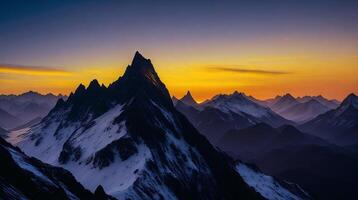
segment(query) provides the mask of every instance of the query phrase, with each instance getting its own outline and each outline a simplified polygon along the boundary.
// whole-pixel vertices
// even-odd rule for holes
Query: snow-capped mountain
[[[150,61],[137,52],[134,57],[132,64],[128,66],[123,76],[106,88],[94,79],[86,89],[82,84],[77,88],[76,92],[70,95],[67,101],[60,99],[54,107],[41,123],[29,129],[18,130],[11,133],[8,140],[15,144],[28,154],[36,157],[45,162],[60,166],[72,172],[78,181],[92,191],[101,184],[107,193],[119,199],[261,199],[265,196],[247,184],[236,170],[235,163],[232,159],[214,148],[205,137],[201,135],[197,131],[185,117],[175,109],[165,85],[161,82]]]
[[[61,168],[48,165],[43,163],[37,159],[28,157],[17,148],[14,147],[1,138],[0,139],[0,161],[1,165],[0,176],[0,199],[25,199],[41,200],[50,199],[61,199],[65,200],[82,199],[94,200],[97,199],[91,192],[87,190],[79,183],[75,179],[70,172]],[[106,200],[110,198],[102,198]]]
[[[316,117],[321,114],[326,112],[330,110],[331,108],[324,105],[318,101],[314,99],[312,99],[307,101],[290,106],[285,109],[280,111],[279,114],[287,119],[294,121],[298,123],[306,122]]]
[[[185,104],[192,106],[195,106],[193,107],[197,106],[197,102],[195,100],[192,96],[190,92],[191,91],[187,91],[186,95],[185,95],[179,100]]]
[[[332,110],[320,115],[299,127],[304,130],[320,137],[328,139],[332,142],[337,144],[346,145],[358,144],[358,97],[354,94],[349,94],[344,100],[338,108]]]
[[[238,161],[236,168],[239,174],[243,177],[244,181],[265,197],[266,199],[285,200],[291,200],[310,199],[310,195],[305,192],[299,185],[285,181],[280,181],[274,178],[263,173],[254,166],[246,164]],[[301,195],[296,195],[292,193],[292,189],[293,190],[298,192],[295,192]],[[291,188],[289,189],[286,188]]]
[[[274,112],[269,108],[260,105],[250,100],[251,99],[244,94],[236,91],[230,95],[218,95],[207,101],[200,106],[203,107],[210,107],[218,109],[226,113],[234,112],[235,114],[249,115],[257,119],[254,121],[264,122],[270,124],[274,126],[278,126],[291,123],[291,122],[285,119]]]

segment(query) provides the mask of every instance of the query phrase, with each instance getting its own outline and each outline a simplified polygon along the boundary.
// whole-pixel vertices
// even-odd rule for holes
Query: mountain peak
[[[353,107],[358,108],[358,97],[353,93],[352,93],[348,95],[343,101],[341,105],[345,106],[350,105],[355,106]]]
[[[122,78],[127,79],[142,79],[143,78],[150,81],[151,82],[155,85],[160,85],[161,82],[152,64],[150,59],[147,59],[143,56],[137,51],[134,56],[131,65],[128,66]]]
[[[187,91],[186,95],[185,95],[179,100],[188,105],[196,105],[197,103],[193,97],[192,96],[190,92],[191,91]]]
[[[133,68],[149,68],[154,70],[153,66],[150,59],[146,59],[142,54],[140,54],[137,50],[133,58],[132,62],[130,66]]]
[[[283,98],[294,99],[295,99],[290,93],[286,93],[283,97],[282,95]]]
[[[95,79],[91,81],[87,89],[87,90],[91,90],[100,88],[101,87],[98,81],[96,80],[98,79]]]

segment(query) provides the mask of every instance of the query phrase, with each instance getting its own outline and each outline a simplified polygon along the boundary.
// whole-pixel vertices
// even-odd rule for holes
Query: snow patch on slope
[[[237,94],[229,95],[221,95],[219,96],[214,98],[208,102],[204,104],[205,108],[207,106],[216,108],[224,112],[229,113],[230,111],[239,114],[243,112],[244,113],[257,117],[262,118],[260,117],[270,116],[270,112],[272,112],[270,109],[259,105],[247,98],[244,94],[238,93]]]
[[[237,172],[239,173],[247,184],[252,187],[263,196],[268,199],[271,200],[300,200],[301,198],[292,193],[288,190],[286,189],[272,177],[264,174],[253,169],[242,163],[239,163],[236,167]]]
[[[113,108],[99,117],[92,121],[93,124],[89,127],[81,127],[80,129],[76,130],[74,134],[70,138],[72,144],[75,146],[79,145],[81,149],[82,157],[87,158],[103,148],[109,144],[113,141],[117,140],[124,136],[127,132],[124,121],[118,124],[113,123],[116,117],[120,115],[122,112],[123,105],[118,105]]]
[[[92,165],[80,164],[77,162],[70,162],[67,164],[61,166],[68,170],[72,172],[76,179],[88,189],[94,192],[100,182],[107,193],[115,197],[122,196],[134,183],[145,166],[146,161],[151,158],[151,154],[149,149],[144,145],[137,145],[138,153],[132,156],[124,161],[120,160],[119,156],[115,156],[115,161],[110,165],[101,169],[95,168]]]

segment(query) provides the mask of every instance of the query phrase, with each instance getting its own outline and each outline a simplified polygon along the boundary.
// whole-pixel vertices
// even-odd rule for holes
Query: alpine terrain
[[[200,134],[183,115],[176,110],[172,102],[168,91],[157,75],[150,60],[136,52],[133,61],[127,68],[124,75],[107,87],[93,80],[86,89],[82,84],[70,95],[66,101],[60,99],[54,107],[41,123],[29,129],[15,131],[10,134],[9,141],[21,148],[24,152],[45,162],[68,169],[85,187],[93,191],[100,185],[103,186],[104,191],[118,199],[259,199],[270,198],[267,194],[280,193],[280,187],[265,187],[263,191],[257,188],[242,177],[238,171],[234,160],[212,146],[205,137]],[[288,196],[292,199],[301,199],[310,198],[304,192],[285,188],[285,194],[275,200]]]

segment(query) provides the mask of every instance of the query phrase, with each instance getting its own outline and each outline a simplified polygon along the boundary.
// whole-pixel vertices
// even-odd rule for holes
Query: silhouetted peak
[[[358,97],[353,93],[352,93],[348,95],[343,101],[341,105],[344,106],[351,105],[358,108]]]
[[[95,79],[91,81],[87,89],[88,90],[90,91],[99,89],[100,88],[102,87],[100,86],[99,82]]]
[[[286,93],[283,97],[282,95],[282,98],[291,99],[295,99],[290,93]]]
[[[190,92],[191,91],[187,91],[186,95],[185,95],[179,100],[186,104],[190,105],[194,105],[197,104],[197,103],[193,97],[192,96]]]
[[[24,93],[19,96],[37,96],[42,94],[39,93],[31,90],[29,91]]]
[[[85,86],[81,83],[77,88],[75,91],[75,94],[81,93],[85,91],[86,90]]]
[[[145,58],[138,52],[136,52],[132,62],[127,68],[122,78],[123,79],[128,79],[145,80],[145,79],[157,86],[162,86],[162,84],[150,60]]]
[[[65,101],[61,98],[59,98],[58,101],[57,100],[55,107],[54,105],[54,109],[56,109],[62,107],[65,103]],[[72,93],[71,94],[72,96]]]
[[[151,59],[147,59],[143,56],[137,51],[136,52],[133,58],[131,65],[128,67],[140,69],[144,69],[148,68],[149,69],[153,69],[153,66],[150,60]]]
[[[247,97],[244,93],[236,91],[234,91],[234,92],[231,96],[238,98],[245,98],[246,100]]]

